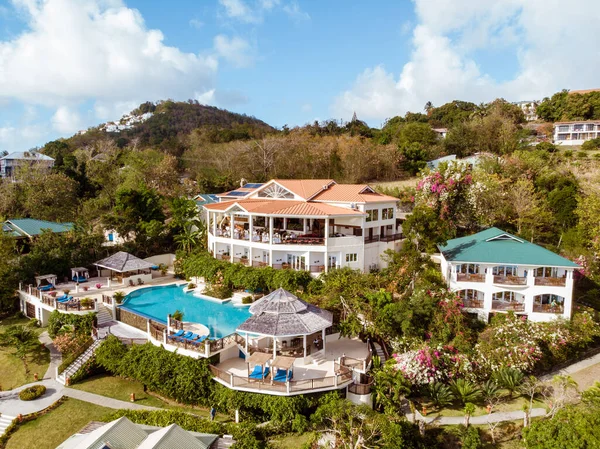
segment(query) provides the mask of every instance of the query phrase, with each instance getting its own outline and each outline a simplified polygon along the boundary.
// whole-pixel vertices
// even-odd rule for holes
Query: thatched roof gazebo
[[[120,251],[106,258],[94,263],[97,267],[107,269],[118,274],[118,277],[125,278],[124,273],[137,274],[141,272],[149,272],[154,266],[154,264],[132,255],[126,252]]]
[[[306,357],[309,351],[307,344],[307,337],[312,336],[317,350],[325,349],[325,331],[332,325],[333,317],[331,312],[323,310],[300,299],[284,289],[280,288],[262,298],[252,305],[249,310],[252,316],[238,327],[237,332],[246,334],[246,345],[248,345],[248,334],[270,337],[273,339],[273,357],[275,358],[279,355],[299,355],[297,349],[302,349],[300,356]],[[276,344],[280,340],[281,348]]]

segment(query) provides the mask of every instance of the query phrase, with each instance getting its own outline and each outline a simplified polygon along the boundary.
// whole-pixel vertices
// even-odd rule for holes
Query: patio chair
[[[138,278],[137,281],[137,285],[143,285],[144,283],[144,281],[140,278]]]
[[[251,379],[262,380],[267,377],[270,371],[270,367],[265,367],[263,372],[262,367],[263,366],[257,365],[256,365],[252,373],[248,376],[250,380]]]
[[[40,287],[38,287],[38,290],[44,292],[49,291],[55,288],[53,284],[48,284]]]
[[[88,279],[86,277],[82,276],[73,276],[72,279],[75,282],[79,283],[86,282]]]
[[[65,303],[69,302],[73,300],[73,296],[69,296],[62,299],[57,299],[57,301],[61,303]]]
[[[175,333],[171,335],[168,335],[168,339],[175,339],[175,338],[183,336],[185,332],[184,330],[180,330]]]
[[[293,371],[291,370],[287,371],[282,369],[277,369],[277,371],[274,377],[273,376],[273,381],[278,382],[285,382],[291,380],[291,379],[293,375]]]
[[[190,331],[188,331],[183,335],[178,337],[174,337],[175,340],[180,342],[184,342],[184,340],[186,340],[194,333]]]
[[[129,279],[129,286],[131,287],[135,286],[135,285],[132,279]]]

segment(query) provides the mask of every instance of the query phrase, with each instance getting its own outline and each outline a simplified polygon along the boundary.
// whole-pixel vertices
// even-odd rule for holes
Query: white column
[[[533,294],[528,292],[529,293],[524,294],[524,312],[528,314],[530,314],[533,312],[533,308],[534,296]]]
[[[309,221],[305,218],[303,218],[303,233],[306,234],[307,232],[307,221]]]
[[[327,247],[329,232],[329,218],[325,218],[325,244]]]
[[[273,357],[276,358],[277,339],[276,337],[273,337]]]
[[[535,284],[535,278],[534,274],[535,270],[534,268],[526,268],[527,272],[526,283],[528,287],[533,287]]]
[[[308,357],[307,356],[307,340],[306,335],[303,335],[303,344],[304,358]]]
[[[287,218],[284,217],[283,220],[283,229],[284,231],[287,230]]]
[[[563,293],[564,299],[564,307],[563,318],[569,319],[572,315],[572,304],[573,282],[574,284],[573,275],[573,269],[566,271],[565,287],[560,290],[565,293]]]
[[[249,215],[248,217],[249,223],[249,233],[250,237],[248,241],[253,242],[252,237],[253,239],[253,215]]]
[[[311,269],[311,257],[310,259],[311,254],[309,250],[306,254],[306,268],[310,273]]]
[[[269,244],[272,245],[273,243],[273,234],[274,218],[275,217],[271,216],[269,218]]]
[[[245,350],[247,356],[248,354],[248,334],[246,331],[245,336]]]
[[[326,329],[322,329],[322,342],[323,350],[325,353],[326,345]]]
[[[217,214],[218,213],[214,212],[209,215],[212,215],[212,220],[213,236],[215,236],[216,238],[217,232],[216,233],[217,228]]]
[[[234,240],[235,224],[234,213],[231,213],[230,218],[230,239],[231,243],[230,254],[230,262],[233,263],[234,253]]]
[[[324,259],[325,273],[327,273],[329,268],[329,254],[327,250],[327,248],[324,254]]]

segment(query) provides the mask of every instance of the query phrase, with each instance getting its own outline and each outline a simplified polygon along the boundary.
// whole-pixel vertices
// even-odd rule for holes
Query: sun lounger
[[[184,330],[180,330],[175,333],[171,335],[168,336],[169,339],[175,339],[175,338],[183,336],[185,333],[185,331]]]
[[[254,369],[252,373],[248,376],[251,379],[255,379],[262,380],[268,376],[270,369],[269,367],[265,367],[263,372],[262,367],[263,366],[257,365]]]
[[[193,333],[194,332],[188,331],[185,334],[178,337],[174,337],[176,341],[183,342],[188,339],[190,338]]]
[[[57,301],[61,303],[65,303],[69,302],[73,300],[73,296],[69,296],[61,299],[57,299]]]
[[[52,290],[54,287],[54,285],[52,284],[48,284],[40,287],[38,287],[38,290],[43,292]]]
[[[278,369],[277,372],[273,378],[273,381],[278,382],[285,382],[291,380],[291,379],[293,375],[293,371],[287,371],[282,369]]]
[[[72,279],[75,282],[79,283],[86,282],[88,279],[86,277],[82,276],[73,276]]]
[[[60,301],[62,300],[66,300],[68,298],[67,294],[63,294],[62,296],[56,298],[56,300]]]

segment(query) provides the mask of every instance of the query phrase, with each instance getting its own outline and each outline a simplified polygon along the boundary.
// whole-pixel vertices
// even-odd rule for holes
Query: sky
[[[600,11],[595,0],[381,0],[375,1],[343,0],[60,0],[0,0],[0,152],[25,150],[120,117],[145,101],[196,99],[200,102],[255,116],[276,127],[303,125],[314,120],[337,119],[350,120],[354,112],[372,126],[382,126],[386,119],[409,112],[422,112],[426,101],[438,105],[457,99],[481,103],[501,97],[509,101],[542,99],[561,89],[600,88],[600,33],[596,32]]]

